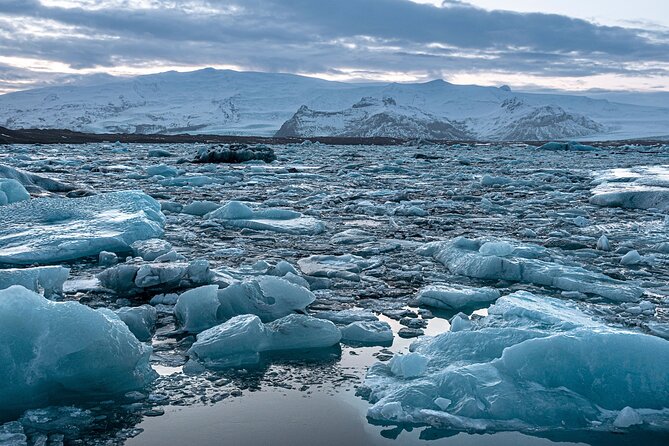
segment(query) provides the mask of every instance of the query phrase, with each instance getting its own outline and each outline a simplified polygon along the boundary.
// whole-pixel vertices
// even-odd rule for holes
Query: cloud
[[[664,30],[602,26],[560,15],[483,10],[460,1],[448,1],[441,7],[402,0],[343,0],[322,2],[310,0],[188,0],[184,1],[164,0],[0,0],[0,52],[4,57],[48,61],[82,73],[112,71],[117,67],[233,65],[248,69],[302,73],[380,73],[410,73],[413,78],[448,77],[450,73],[475,72],[522,74],[535,77],[614,75],[636,77],[669,75],[669,34]],[[24,80],[13,84],[23,88],[49,82],[49,70],[34,70],[30,65],[14,65],[14,75]],[[11,89],[12,64],[0,69],[0,89]],[[52,70],[52,78],[59,77],[58,70]]]

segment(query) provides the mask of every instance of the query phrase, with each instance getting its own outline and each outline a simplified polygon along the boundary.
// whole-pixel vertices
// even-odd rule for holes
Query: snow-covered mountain
[[[364,115],[364,122],[355,125],[359,134],[420,137],[433,124],[440,128],[437,132],[457,134],[461,132],[484,139],[554,139],[573,138],[604,139],[660,136],[669,134],[669,108],[632,105],[573,95],[516,93],[507,88],[454,85],[440,80],[415,84],[343,83],[287,74],[245,72],[206,69],[187,73],[170,72],[124,79],[111,79],[30,90],[0,95],[0,126],[11,128],[62,128],[88,132],[163,133],[203,133],[245,135],[273,135],[297,114],[311,128],[310,132],[321,131],[320,122],[342,120],[334,128],[338,132],[345,128],[346,119],[352,122]],[[352,106],[363,98],[375,98],[377,104],[363,113]],[[393,98],[395,105],[377,105],[385,98]]]
[[[309,137],[326,135],[331,136],[354,137],[378,137],[445,139],[456,140],[471,139],[472,135],[465,130],[461,124],[453,123],[446,119],[426,113],[415,107],[398,105],[393,98],[388,98],[379,99],[371,97],[365,97],[351,107],[337,112],[319,111],[312,110],[306,106],[302,106],[290,119],[285,122],[275,136],[292,136]]]

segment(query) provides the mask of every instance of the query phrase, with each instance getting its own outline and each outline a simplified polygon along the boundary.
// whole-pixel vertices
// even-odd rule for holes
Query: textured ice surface
[[[305,216],[298,212],[282,209],[266,209],[254,210],[243,203],[232,201],[220,208],[207,214],[207,218],[213,220],[217,221],[227,227],[234,228],[245,228],[257,230],[264,230],[282,233],[311,235],[322,233],[325,229],[324,223],[316,218]]]
[[[359,273],[378,262],[371,259],[365,259],[361,257],[349,254],[339,256],[327,255],[316,255],[301,259],[297,262],[300,269],[304,274],[317,277],[339,278],[353,281],[360,281]]]
[[[430,285],[421,289],[417,296],[418,301],[420,304],[438,308],[456,310],[473,305],[489,303],[494,301],[500,297],[500,292],[492,288],[479,288],[454,285]]]
[[[44,296],[48,298],[61,294],[63,290],[63,285],[69,275],[70,269],[62,266],[44,266],[44,267],[0,269],[0,289],[8,288],[13,285],[20,285],[30,290],[37,292],[43,291]]]
[[[148,341],[151,339],[157,318],[157,311],[153,306],[147,305],[143,305],[136,307],[123,307],[117,310],[116,313],[121,320],[125,323],[133,334],[141,341]]]
[[[12,179],[17,181],[29,192],[36,195],[48,195],[48,192],[68,192],[76,189],[76,186],[69,184],[33,173],[24,171],[7,165],[0,164],[0,178]]]
[[[0,205],[4,205],[30,199],[30,195],[19,181],[12,179],[0,178]]]
[[[191,332],[198,332],[214,326],[235,316],[247,314],[258,315],[262,321],[269,322],[298,311],[302,311],[316,299],[313,293],[307,289],[282,278],[271,276],[261,276],[234,283],[223,289],[218,290],[216,285],[200,287],[181,294],[175,308],[175,315],[183,330]]]
[[[100,251],[121,252],[129,252],[131,243],[140,240],[162,236],[165,219],[156,200],[141,192],[133,191],[124,191],[97,195],[75,199],[57,198],[41,198],[15,203],[0,207],[0,263],[26,264],[39,263],[52,263],[99,255]]]
[[[20,286],[14,286],[0,292],[0,339],[4,340],[0,350],[0,401],[0,412],[11,413],[21,409],[45,405],[53,401],[63,401],[104,396],[141,388],[154,378],[155,373],[148,364],[151,348],[139,342],[122,321],[106,312],[99,312],[76,302],[52,302],[39,295]]]
[[[341,334],[338,328],[330,321],[299,314],[292,314],[266,324],[262,322],[258,316],[246,314],[233,317],[225,323],[218,325],[200,333],[188,353],[193,357],[212,367],[232,367],[258,363],[260,359],[260,353],[267,351],[322,348],[333,346],[338,343],[341,338]]]
[[[452,273],[479,279],[494,280],[505,280],[553,287],[567,291],[574,291],[601,296],[614,301],[636,301],[643,293],[643,289],[630,283],[614,279],[603,274],[587,270],[580,267],[561,265],[553,262],[532,258],[542,254],[542,247],[518,244],[510,254],[504,256],[480,254],[479,249],[487,244],[481,240],[471,240],[459,237],[445,242],[432,242],[420,249],[421,253],[432,256],[446,266]]]
[[[666,369],[669,358],[669,342],[657,337],[610,327],[592,319],[573,306],[557,299],[518,292],[501,298],[489,310],[489,315],[473,323],[472,328],[420,340],[412,346],[413,353],[427,358],[425,369],[408,374],[409,355],[399,356],[399,365],[377,363],[369,371],[365,381],[372,404],[367,416],[377,420],[428,424],[440,428],[483,430],[572,428],[589,428],[600,422],[610,426],[620,411],[626,408],[643,409],[656,428],[669,429],[669,392],[669,374]],[[441,398],[452,401],[446,408],[439,404]]]

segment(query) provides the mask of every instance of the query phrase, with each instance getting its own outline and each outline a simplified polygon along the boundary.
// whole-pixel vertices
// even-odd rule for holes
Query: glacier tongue
[[[122,252],[131,252],[130,244],[138,240],[162,237],[165,218],[160,209],[160,204],[148,195],[138,191],[120,191],[90,196],[76,199],[58,198],[41,198],[19,202],[0,207],[0,264],[13,264],[54,263],[98,255],[101,251]]]
[[[539,296],[526,292],[518,292],[501,298],[489,309],[489,315],[473,323],[471,328],[422,339],[412,345],[413,354],[427,358],[427,366],[419,373],[407,375],[392,368],[390,364],[376,363],[365,377],[364,389],[373,405],[368,412],[369,418],[389,422],[425,423],[435,427],[476,430],[587,428],[600,424],[611,429],[620,412],[635,408],[644,422],[652,422],[657,429],[669,429],[669,386],[669,373],[665,370],[669,360],[669,342],[657,337],[610,327],[591,319],[576,308],[557,299]]]

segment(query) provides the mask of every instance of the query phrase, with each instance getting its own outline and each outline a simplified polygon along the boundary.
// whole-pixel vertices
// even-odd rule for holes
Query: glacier
[[[0,264],[13,264],[54,263],[98,255],[101,251],[130,252],[130,245],[137,240],[162,237],[165,218],[160,209],[160,204],[148,195],[137,191],[124,191],[108,193],[73,199],[61,198],[40,198],[14,203],[0,207]]]
[[[643,422],[655,429],[669,429],[669,384],[666,366],[669,360],[669,342],[657,337],[608,326],[586,315],[573,305],[556,299],[520,291],[501,298],[489,308],[487,317],[474,321],[471,328],[416,341],[407,355],[397,356],[388,364],[378,363],[370,368],[364,383],[368,398],[373,404],[368,411],[368,417],[377,421],[426,424],[437,428],[475,431],[607,428],[624,426],[620,415],[633,408]]]

